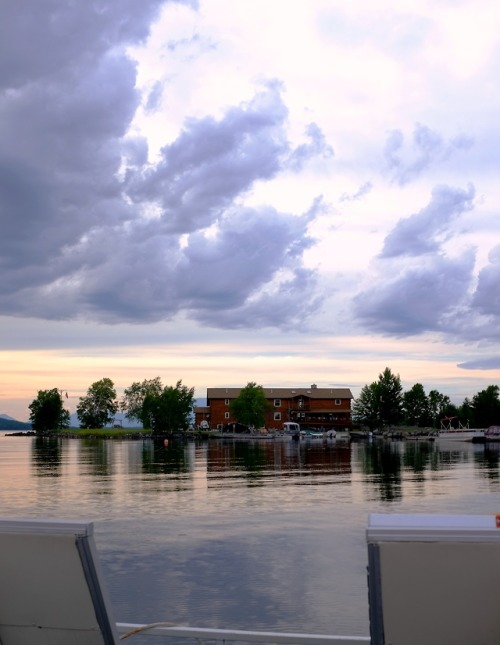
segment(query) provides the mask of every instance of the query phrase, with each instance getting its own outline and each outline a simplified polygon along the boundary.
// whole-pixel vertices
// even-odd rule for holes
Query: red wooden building
[[[320,388],[315,385],[305,388],[300,387],[290,388],[263,388],[269,407],[266,417],[266,427],[270,429],[282,430],[284,422],[297,422],[304,428],[316,428],[326,431],[330,429],[342,429],[351,427],[351,401],[353,397],[349,388]],[[229,424],[235,423],[236,419],[232,417],[230,409],[231,401],[239,396],[242,388],[207,388],[207,406],[195,408],[195,423],[197,427],[208,425],[212,429],[221,429]]]

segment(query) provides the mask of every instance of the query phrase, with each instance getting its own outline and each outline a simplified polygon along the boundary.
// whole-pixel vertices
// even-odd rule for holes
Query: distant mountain
[[[137,428],[142,426],[137,420],[132,420],[127,419],[123,413],[117,413],[115,416],[114,424],[118,425],[124,428]],[[70,427],[75,428],[79,428],[80,424],[76,413],[70,414]]]
[[[11,417],[7,415],[0,415],[0,430],[12,430],[16,431],[21,430],[31,430],[31,423],[25,423],[17,421]]]

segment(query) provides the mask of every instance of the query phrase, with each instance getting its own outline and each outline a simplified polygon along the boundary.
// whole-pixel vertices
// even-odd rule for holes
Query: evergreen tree
[[[430,410],[429,401],[422,384],[416,383],[412,388],[403,394],[403,407],[406,423],[409,425],[413,425],[422,427],[428,425],[430,418]]]
[[[491,385],[486,388],[475,395],[472,400],[472,406],[474,410],[474,426],[478,428],[486,428],[492,425],[498,425],[500,422],[500,411],[499,386],[495,385]]]

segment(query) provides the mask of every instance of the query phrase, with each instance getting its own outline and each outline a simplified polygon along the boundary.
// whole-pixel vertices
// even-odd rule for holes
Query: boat
[[[336,437],[336,430],[320,431],[312,429],[306,429],[300,431],[300,437],[308,439],[321,439],[323,440],[328,439],[332,439]]]
[[[351,430],[349,433],[349,439],[351,442],[364,441],[371,441],[373,438],[373,433],[370,431],[365,431]]]
[[[444,440],[477,442],[484,441],[485,431],[481,429],[471,429],[467,426],[463,426],[458,420],[458,427],[453,427],[453,424],[458,417],[446,417],[440,420],[440,428],[437,434],[437,439]]]
[[[488,428],[484,434],[484,442],[500,442],[500,425],[493,425]]]

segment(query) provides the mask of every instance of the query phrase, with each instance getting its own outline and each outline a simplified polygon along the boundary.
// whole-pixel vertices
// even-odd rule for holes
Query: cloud
[[[469,186],[467,190],[457,189],[443,185],[433,188],[431,202],[420,211],[407,218],[402,218],[385,239],[381,255],[382,259],[406,255],[413,256],[436,252],[442,243],[453,234],[452,223],[463,213],[472,209],[475,190],[473,186]]]
[[[438,186],[433,189],[430,203],[417,213],[398,222],[385,238],[382,251],[372,264],[372,273],[366,277],[367,285],[353,298],[353,312],[363,325],[373,331],[387,335],[406,336],[432,331],[459,334],[465,317],[470,319],[470,296],[473,283],[476,254],[473,248],[464,251],[457,257],[448,257],[442,245],[455,234],[453,224],[462,213],[471,210],[475,192],[472,186],[465,190],[442,186]]]
[[[288,163],[289,168],[296,172],[302,169],[305,163],[311,159],[317,156],[327,159],[334,156],[334,150],[327,142],[323,133],[316,123],[311,123],[307,126],[306,133],[310,142],[299,145],[292,153],[289,158]]]
[[[339,198],[341,202],[348,201],[355,201],[359,200],[366,195],[372,190],[373,186],[371,182],[366,182],[362,184],[356,192],[352,194],[347,193],[343,193]]]
[[[473,360],[458,364],[459,368],[467,370],[500,370],[500,355],[498,356],[486,357]]]
[[[446,332],[449,318],[459,312],[472,280],[475,256],[472,250],[453,260],[439,255],[427,257],[425,261],[400,267],[385,266],[376,279],[372,281],[372,287],[354,297],[354,311],[359,320],[369,329],[378,333],[402,337],[432,331],[441,331]]]
[[[445,142],[439,133],[422,124],[416,123],[414,130],[411,145],[405,148],[405,139],[403,133],[396,129],[389,133],[385,146],[384,153],[386,165],[393,180],[400,185],[404,185],[416,178],[429,168],[443,162],[458,152],[468,150],[473,144],[472,138],[464,135],[460,135],[449,141]]]
[[[162,321],[181,314],[215,327],[254,327],[256,323],[275,327],[299,325],[314,307],[316,274],[303,266],[303,253],[312,243],[307,230],[317,211],[314,205],[306,214],[284,212],[266,204],[249,208],[243,202],[257,182],[266,182],[283,172],[298,171],[310,159],[330,153],[321,131],[314,123],[307,129],[308,143],[294,148],[287,137],[288,114],[278,82],[266,82],[251,99],[228,107],[221,117],[186,118],[181,132],[162,150],[156,163],[148,162],[147,141],[129,131],[142,98],[136,87],[136,65],[126,54],[126,45],[143,41],[162,2],[102,1],[98,11],[91,2],[72,7],[35,3],[32,16],[15,11],[11,2],[1,5],[0,16],[32,40],[26,44],[30,52],[40,49],[40,57],[22,55],[5,74],[0,95],[0,229],[0,307],[4,315],[36,317],[51,320],[86,320],[104,323]],[[291,299],[301,283],[311,291],[310,306],[299,315],[290,315]],[[162,96],[162,82],[149,89],[145,104],[152,111]]]
[[[493,248],[489,254],[489,264],[482,269],[479,274],[477,287],[472,302],[472,306],[481,314],[495,317],[497,326],[500,322],[500,245]]]
[[[281,98],[278,87],[270,83],[249,102],[229,109],[221,121],[211,117],[187,120],[183,130],[175,141],[162,149],[160,162],[133,173],[127,179],[126,191],[135,203],[142,207],[153,206],[160,216],[161,230],[171,233],[184,233],[210,226],[219,216],[222,210],[230,205],[235,198],[249,190],[255,181],[270,179],[280,171],[283,157],[289,154],[289,145],[285,132],[286,108]],[[159,227],[156,221],[152,226]]]

